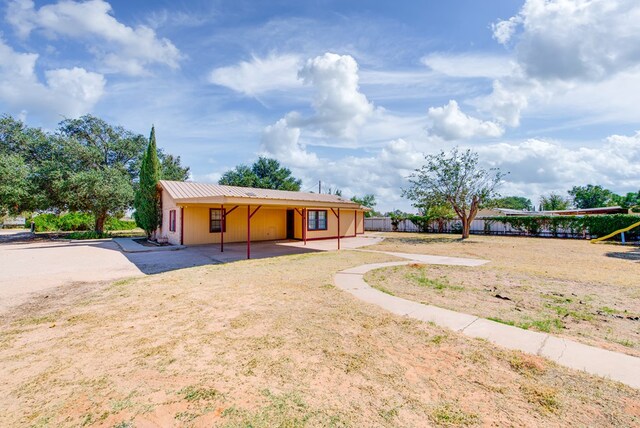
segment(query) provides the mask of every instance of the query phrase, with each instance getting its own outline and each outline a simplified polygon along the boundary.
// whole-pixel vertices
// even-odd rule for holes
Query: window
[[[308,210],[308,230],[327,230],[327,210]]]
[[[218,208],[210,208],[210,233],[221,232],[221,231],[226,232],[226,226],[223,220],[223,214],[222,209]]]
[[[169,231],[171,232],[175,232],[176,230],[176,210],[170,210],[169,213]]]

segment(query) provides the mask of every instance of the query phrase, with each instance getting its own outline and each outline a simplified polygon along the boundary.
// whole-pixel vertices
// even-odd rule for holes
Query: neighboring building
[[[542,216],[565,215],[595,215],[618,214],[628,214],[630,210],[617,206],[605,207],[596,208],[578,209],[543,211],[530,211],[509,209],[503,208],[485,209],[478,212],[477,218],[482,218],[500,216]]]
[[[159,184],[162,204],[162,224],[156,233],[157,238],[165,239],[172,244],[195,245],[220,243],[222,251],[224,242],[242,242],[291,239],[309,240],[351,237],[364,233],[364,212],[369,209],[335,195],[229,186],[210,184],[161,180]]]

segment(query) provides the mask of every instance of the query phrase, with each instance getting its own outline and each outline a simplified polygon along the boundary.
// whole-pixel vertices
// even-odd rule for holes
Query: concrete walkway
[[[152,246],[146,246],[139,243],[134,240],[136,239],[140,239],[139,237],[137,238],[113,238],[113,241],[120,247],[123,252],[128,253],[152,252],[161,251],[174,251],[186,248],[185,246],[181,245]]]
[[[411,260],[404,261],[363,265],[341,271],[334,276],[335,285],[367,303],[375,304],[395,314],[433,323],[462,333],[471,337],[484,339],[503,347],[545,357],[561,365],[615,380],[640,390],[640,358],[585,345],[571,340],[556,337],[548,334],[526,330],[470,315],[412,301],[386,294],[369,286],[363,279],[363,275],[371,270],[393,266],[406,265],[411,263],[442,264],[465,266],[477,266],[488,262],[483,260],[385,252],[379,252]]]

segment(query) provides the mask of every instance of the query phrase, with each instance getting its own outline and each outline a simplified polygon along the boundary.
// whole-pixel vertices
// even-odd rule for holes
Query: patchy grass
[[[550,413],[556,413],[560,408],[560,402],[558,396],[558,389],[534,383],[529,383],[521,385],[521,389],[524,395],[529,402],[537,406],[539,410]]]
[[[422,273],[416,274],[411,273],[406,276],[408,280],[412,281],[419,285],[424,287],[429,288],[436,290],[443,290],[445,289],[461,291],[464,290],[464,287],[456,286],[450,284],[446,277],[434,279],[426,277],[423,271]]]
[[[610,250],[607,245],[590,245],[588,241],[509,237],[472,236],[469,240],[461,241],[448,236],[427,234],[397,234],[384,234],[388,238],[371,248],[383,250],[481,258],[491,262],[480,267],[434,266],[415,264],[371,271],[365,275],[365,280],[373,287],[386,290],[396,296],[475,315],[508,325],[562,336],[588,344],[640,357],[640,283],[636,278],[640,277],[640,264],[633,261],[608,256]]]
[[[481,419],[476,414],[463,411],[460,407],[459,403],[446,402],[438,405],[434,408],[430,415],[431,421],[440,426],[468,426],[477,424]]]
[[[536,426],[551,425],[631,426],[639,424],[640,392],[616,383],[559,367],[547,361],[504,350],[431,324],[392,315],[331,286],[333,273],[352,266],[395,260],[382,254],[344,251],[301,255],[192,268],[150,276],[122,283],[80,284],[47,291],[48,297],[0,314],[0,426],[103,426],[332,427],[388,426],[409,427],[432,425]],[[471,287],[465,282],[465,291],[416,287],[435,293],[465,295]],[[450,285],[461,284],[455,276],[446,273]],[[546,298],[548,304],[561,305]]]
[[[221,395],[216,389],[193,386],[188,386],[179,391],[178,394],[185,400],[190,402],[197,401],[206,400],[208,401],[218,399]]]

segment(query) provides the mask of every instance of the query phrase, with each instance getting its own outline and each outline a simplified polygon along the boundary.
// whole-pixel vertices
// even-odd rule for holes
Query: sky
[[[193,181],[217,182],[222,173],[239,164],[250,164],[261,155],[276,158],[303,181],[302,190],[316,191],[320,180],[324,190],[340,189],[345,197],[374,193],[379,211],[414,210],[401,193],[408,185],[407,177],[424,163],[425,156],[457,147],[477,151],[483,166],[509,172],[499,190],[502,195],[526,196],[536,204],[541,194],[566,193],[573,185],[598,184],[620,193],[640,190],[640,3],[636,0],[563,0],[339,1],[104,1],[50,1],[12,0],[0,2],[0,112],[22,119],[29,125],[55,131],[59,121],[89,113],[146,136],[155,124],[158,145],[190,166]]]

